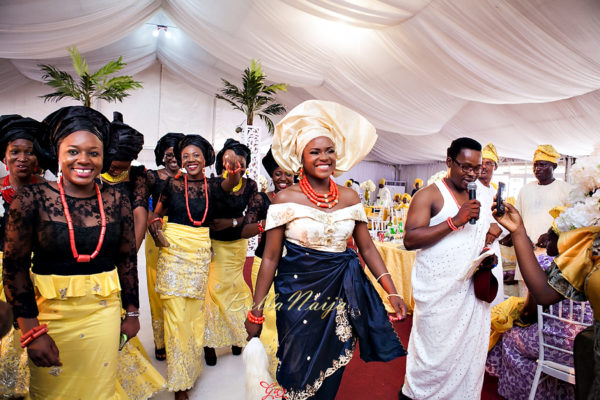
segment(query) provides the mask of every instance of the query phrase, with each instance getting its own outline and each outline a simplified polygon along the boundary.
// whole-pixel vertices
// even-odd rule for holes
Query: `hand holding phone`
[[[504,197],[504,193],[505,185],[503,182],[499,182],[496,197],[496,216],[500,216],[504,215],[505,211],[505,207],[503,203],[505,199]]]

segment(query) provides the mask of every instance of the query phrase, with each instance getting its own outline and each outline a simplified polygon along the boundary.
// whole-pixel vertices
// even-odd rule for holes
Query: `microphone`
[[[475,182],[470,182],[469,184],[468,182],[467,188],[469,196],[469,200],[470,200],[476,199],[476,192],[477,186]],[[471,225],[476,224],[476,220],[475,218],[471,218],[469,222]]]

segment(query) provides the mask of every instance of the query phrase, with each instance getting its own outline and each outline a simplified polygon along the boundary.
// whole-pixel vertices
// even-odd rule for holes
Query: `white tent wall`
[[[151,169],[155,166],[153,150],[159,137],[168,132],[178,132],[200,134],[212,143],[217,152],[230,136],[240,141],[242,135],[235,133],[235,128],[246,120],[242,113],[232,110],[229,105],[219,100],[215,101],[214,95],[202,92],[190,86],[157,62],[145,70],[133,76],[135,80],[143,81],[143,88],[135,91],[121,103],[108,103],[100,100],[93,106],[111,120],[113,111],[118,111],[122,113],[126,122],[144,134],[145,140],[144,148],[137,160]],[[39,96],[51,92],[51,88],[39,82],[29,81],[11,94],[0,97],[0,114],[19,114],[40,120],[60,107],[80,104],[71,100],[62,100],[57,103],[44,101]],[[260,121],[261,127],[261,150],[266,153],[272,139]]]
[[[396,180],[396,168],[392,165],[368,161],[363,161],[354,166],[353,168],[334,179],[338,184],[343,185],[345,181],[351,178],[361,183],[369,179],[373,181],[377,185],[379,180],[383,178],[387,180]]]
[[[418,178],[423,179],[423,186],[427,186],[427,180],[433,175],[442,170],[446,170],[447,167],[444,161],[439,161],[425,164],[403,165],[399,166],[399,176],[398,180],[406,181],[407,185],[407,191],[410,195],[414,187],[414,180]]]

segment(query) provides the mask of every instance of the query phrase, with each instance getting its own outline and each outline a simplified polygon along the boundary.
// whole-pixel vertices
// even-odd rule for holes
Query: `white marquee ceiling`
[[[100,1],[50,0],[7,0],[0,3],[0,93],[8,95],[30,80],[40,80],[38,63],[49,63],[70,70],[66,48],[76,44],[93,69],[121,55],[128,64],[125,73],[134,74],[151,66],[156,60],[186,83],[211,95],[219,89],[221,77],[235,81],[252,58],[260,59],[270,80],[290,83],[291,89],[280,98],[290,108],[303,99],[316,98],[338,101],[364,114],[378,129],[379,139],[369,159],[396,164],[416,163],[442,159],[451,138],[468,135],[484,143],[494,141],[501,156],[530,159],[537,143],[552,143],[563,155],[588,155],[600,136],[600,3],[596,0],[199,0],[108,0]],[[168,25],[172,38],[151,36],[157,24]]]

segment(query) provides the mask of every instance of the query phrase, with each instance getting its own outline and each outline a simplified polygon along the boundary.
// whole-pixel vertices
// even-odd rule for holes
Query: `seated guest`
[[[566,297],[579,301],[589,300],[594,316],[594,357],[598,366],[600,358],[600,214],[600,206],[598,199],[600,184],[600,164],[598,160],[600,148],[598,145],[591,156],[578,159],[571,172],[575,186],[568,199],[571,205],[556,219],[557,229],[560,233],[558,244],[559,256],[553,260],[549,268],[544,272],[533,252],[531,244],[519,212],[505,201],[506,213],[496,218],[511,234],[519,266],[528,289],[537,302],[543,305],[555,304]],[[600,399],[600,371],[596,367],[594,383],[590,390],[589,398]]]
[[[537,366],[537,361],[539,354],[539,340],[537,318],[537,305],[532,297],[528,295],[527,299],[512,297],[492,308],[492,339],[498,340],[489,352],[486,364],[486,370],[490,375],[498,377],[498,393],[503,397],[510,400],[528,399]],[[543,332],[548,343],[559,348],[572,349],[575,330],[583,329],[555,319],[548,319],[544,321]],[[536,393],[536,399],[558,399],[571,400],[575,398],[573,385],[551,377],[539,383]],[[573,366],[572,355],[552,349],[545,349],[545,359],[563,364]],[[582,311],[581,303],[574,303],[573,318],[579,320],[583,310],[585,323],[591,323],[593,318],[589,304],[585,303]],[[550,266],[554,257],[546,255],[539,255],[537,260],[545,271]],[[570,304],[567,300],[562,303],[562,315],[570,315]],[[553,315],[558,315],[558,306],[553,309]],[[556,240],[551,247],[556,248]],[[515,325],[509,328],[514,319]],[[495,333],[506,329],[504,333]]]

